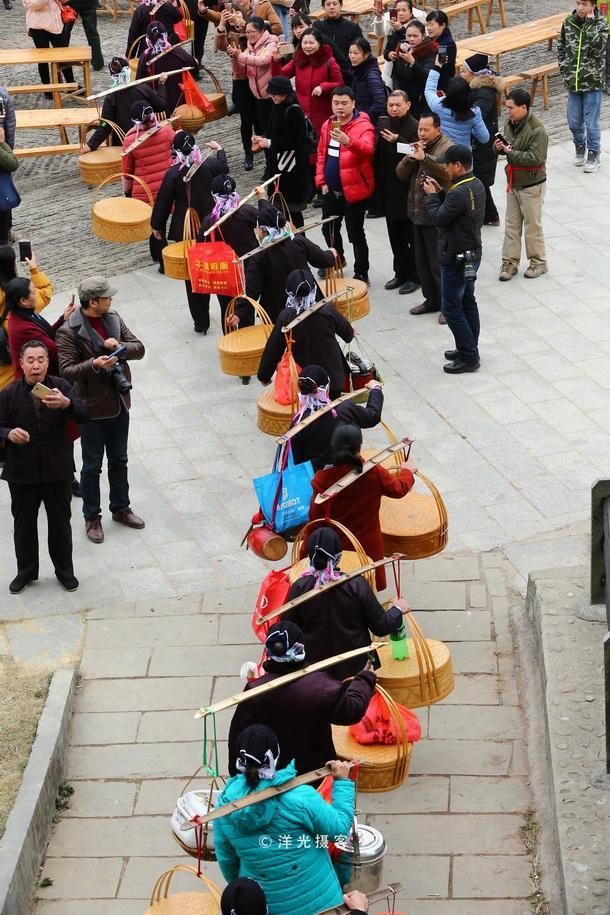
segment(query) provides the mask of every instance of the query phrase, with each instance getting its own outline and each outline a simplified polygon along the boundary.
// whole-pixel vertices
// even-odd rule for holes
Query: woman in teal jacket
[[[228,882],[240,876],[253,878],[262,886],[267,899],[269,915],[310,915],[343,903],[342,891],[326,846],[340,836],[346,836],[351,829],[354,813],[354,783],[348,779],[348,763],[333,760],[330,764],[334,778],[332,804],[328,803],[309,785],[297,787],[273,798],[227,815],[214,822],[214,841],[217,860],[224,877]],[[261,725],[251,725],[239,735],[238,774],[228,781],[218,801],[218,807],[273,786],[282,785],[297,775],[293,760],[285,769],[275,770],[280,748],[272,730]]]

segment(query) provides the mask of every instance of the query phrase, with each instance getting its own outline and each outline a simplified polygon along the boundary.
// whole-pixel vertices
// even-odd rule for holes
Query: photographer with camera
[[[445,194],[434,179],[427,177],[423,183],[426,206],[438,231],[438,254],[441,265],[441,308],[455,340],[455,349],[444,352],[448,361],[443,370],[450,375],[477,371],[480,366],[478,346],[480,323],[474,288],[482,251],[481,234],[485,211],[485,189],[481,181],[472,174],[472,151],[466,146],[456,145],[447,150],[443,159],[451,184]]]
[[[60,375],[75,385],[76,392],[88,403],[90,419],[81,429],[82,456],[81,487],[86,533],[92,543],[102,543],[104,539],[101,516],[99,479],[105,451],[107,456],[110,493],[109,505],[113,520],[137,530],[145,527],[144,521],[133,513],[130,507],[127,464],[131,376],[127,361],[144,357],[144,346],[127,327],[117,312],[111,310],[112,298],[117,292],[104,276],[91,276],[79,284],[78,293],[81,305],[59,329],[56,338]]]

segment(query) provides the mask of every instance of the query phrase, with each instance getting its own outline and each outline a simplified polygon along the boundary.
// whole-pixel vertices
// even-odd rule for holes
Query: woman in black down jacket
[[[498,97],[502,96],[504,81],[501,77],[495,75],[488,65],[488,55],[476,54],[464,59],[461,75],[469,83],[471,91],[471,104],[480,108],[485,125],[489,132],[489,141],[484,144],[473,139],[473,173],[485,185],[486,201],[484,224],[494,226],[500,226],[500,218],[492,196],[491,189],[495,181],[497,157],[494,147],[494,140],[498,127]]]
[[[336,338],[337,334],[347,343],[354,338],[354,328],[331,303],[327,303],[316,312],[296,326],[292,332],[293,342],[292,350],[295,361],[300,365],[312,363],[323,366],[328,373],[330,381],[329,396],[333,399],[340,394],[346,379],[347,364]],[[289,274],[286,284],[287,305],[279,315],[263,352],[257,377],[263,385],[269,384],[285,350],[285,336],[280,329],[313,305],[318,297],[319,289],[309,269],[298,269]]]
[[[356,425],[362,428],[370,428],[376,426],[381,420],[383,405],[383,393],[381,385],[378,381],[372,381],[367,384],[369,393],[366,405],[357,404],[352,401],[346,401],[321,416],[291,439],[291,446],[295,464],[310,460],[315,471],[323,468],[331,462],[330,443],[334,430],[339,423]],[[327,371],[320,366],[313,364],[302,367],[298,381],[299,395],[299,408],[292,420],[291,427],[311,416],[330,402],[329,389],[330,380]]]
[[[214,204],[211,192],[212,181],[216,175],[225,174],[228,170],[227,156],[219,143],[210,140],[206,145],[217,154],[204,160],[194,138],[189,132],[177,131],[172,145],[175,162],[166,173],[154,204],[151,220],[151,229],[158,240],[164,239],[167,220],[172,215],[167,237],[172,241],[182,241],[184,233],[184,221],[189,207],[195,210],[200,220],[212,211]],[[209,309],[210,295],[193,293],[190,281],[185,281],[187,298],[195,332],[206,334],[210,323]]]
[[[428,74],[434,63],[438,49],[438,43],[425,35],[425,28],[421,22],[414,20],[406,27],[404,40],[397,34],[388,36],[386,58],[394,63],[392,74],[393,88],[405,91],[411,101],[411,113],[417,120],[426,108],[424,92]]]
[[[356,109],[369,115],[372,124],[376,125],[379,115],[385,114],[387,94],[377,59],[371,52],[371,45],[365,38],[359,37],[352,42],[349,49],[349,57],[352,68],[352,78],[351,85],[356,97]]]
[[[386,611],[377,599],[366,579],[358,576],[284,613],[281,619],[295,623],[302,629],[310,664],[353,649],[369,645],[371,641],[370,632],[377,636],[385,636],[400,629],[403,622],[403,613],[408,607],[404,601],[395,598],[394,605]],[[343,576],[337,567],[341,556],[341,540],[336,531],[325,526],[316,529],[308,539],[309,570],[291,585],[287,600],[291,600],[318,588],[325,583]],[[357,657],[328,668],[328,672],[338,679],[354,676],[363,667],[363,658]]]

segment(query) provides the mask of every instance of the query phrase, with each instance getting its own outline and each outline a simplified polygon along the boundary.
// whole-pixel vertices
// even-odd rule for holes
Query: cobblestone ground
[[[91,191],[80,181],[76,156],[58,156],[22,161],[17,181],[24,201],[15,215],[15,231],[18,236],[34,239],[40,262],[50,271],[59,289],[75,286],[75,276],[102,271],[117,273],[143,266],[149,262],[146,245],[111,245],[94,237],[90,230]],[[251,187],[251,179],[241,169],[243,154],[239,142],[236,117],[216,122],[200,132],[198,140],[216,139],[225,146],[234,173],[243,189]],[[26,34],[23,9],[17,1],[11,12],[0,9],[1,47],[28,47],[30,41]],[[121,16],[115,20],[108,16],[99,16],[99,29],[106,60],[114,54],[124,54],[129,17]],[[561,81],[556,77],[550,80],[551,106],[543,117],[554,140],[568,137],[565,121],[565,99]],[[506,1],[508,24],[514,24],[560,11],[564,6],[554,0],[518,2]],[[539,46],[503,58],[503,72],[510,73],[553,59],[554,52]],[[225,92],[230,93],[230,73],[225,55],[214,55],[210,34],[204,59],[220,78]],[[22,67],[0,75],[1,80],[24,84],[38,78],[32,69]],[[36,134],[19,133],[24,146],[49,141],[51,130]],[[20,108],[51,104],[37,96],[17,96]],[[466,16],[453,19],[452,30],[457,39],[466,37]],[[92,74],[94,89],[100,91],[108,86],[107,71]],[[72,36],[72,45],[85,44],[81,23],[77,21]],[[610,105],[604,97],[603,123],[610,119]],[[498,16],[493,16],[492,29],[500,26]],[[542,106],[537,102],[537,113]]]

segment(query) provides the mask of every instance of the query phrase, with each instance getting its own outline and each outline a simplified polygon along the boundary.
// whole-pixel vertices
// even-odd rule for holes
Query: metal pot
[[[349,881],[344,887],[344,891],[358,890],[366,894],[376,890],[383,884],[383,861],[386,851],[386,842],[380,831],[371,826],[357,824],[357,843],[353,843],[353,831],[347,838],[345,842],[339,842],[335,845],[340,852],[339,863],[339,868],[349,868]]]

